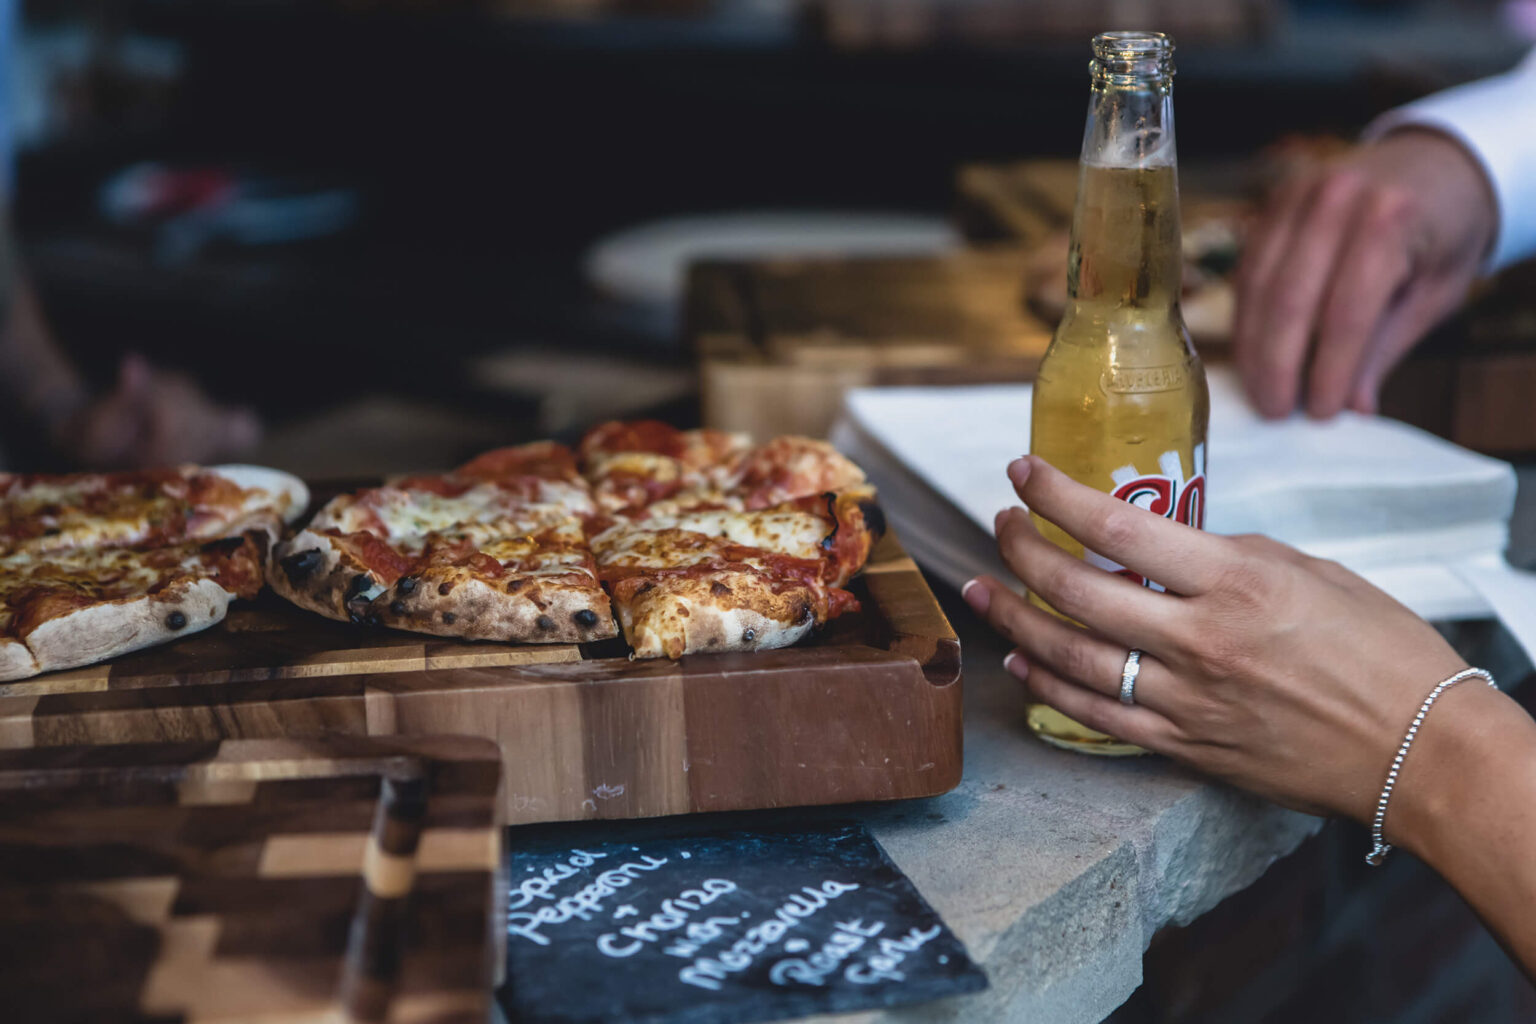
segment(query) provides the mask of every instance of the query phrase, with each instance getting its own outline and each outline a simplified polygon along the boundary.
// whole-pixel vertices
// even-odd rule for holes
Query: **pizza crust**
[[[127,600],[90,606],[44,622],[25,637],[26,645],[35,661],[35,672],[45,672],[91,664],[206,629],[223,619],[233,595],[211,580],[205,579],[166,588],[161,592]]]
[[[372,601],[372,612],[383,625],[418,632],[469,639],[526,642],[584,642],[615,637],[616,629],[607,597],[600,589],[541,587],[535,578],[510,593],[479,577],[452,570],[435,572],[430,570],[412,579],[409,592],[403,592],[399,584]]]
[[[347,589],[358,587],[358,577],[363,577],[363,585],[358,590],[359,594],[379,585],[357,567],[344,564],[341,552],[325,534],[303,530],[290,539],[272,547],[267,570],[267,583],[280,595],[301,607],[338,621],[351,621],[353,617],[347,609]]]
[[[231,481],[241,488],[262,490],[273,496],[284,521],[290,524],[296,521],[306,510],[310,502],[310,493],[305,483],[297,477],[285,472],[268,467],[242,464],[227,464],[208,468],[208,471]]]
[[[617,631],[606,595],[600,590],[540,586],[536,577],[510,593],[462,570],[430,570],[418,576],[402,578],[387,588],[366,571],[348,561],[326,535],[305,530],[275,548],[268,569],[268,581],[277,593],[302,607],[334,619],[465,639],[522,642],[584,642],[614,637]]]
[[[6,638],[0,638],[0,682],[12,681],[36,675],[40,670],[29,648],[22,641]]]

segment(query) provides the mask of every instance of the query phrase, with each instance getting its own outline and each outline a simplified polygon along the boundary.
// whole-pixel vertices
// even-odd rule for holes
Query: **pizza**
[[[266,553],[286,519],[298,517],[309,500],[304,484],[289,475],[256,467],[232,466],[207,469],[192,467],[137,473],[50,475],[0,474],[0,682],[20,679],[43,672],[89,664],[198,631],[222,620],[234,597],[253,598],[263,585]]]
[[[622,630],[634,657],[673,657],[697,652],[764,649],[791,644],[833,617],[858,607],[845,585],[864,563],[883,522],[861,470],[822,441],[784,437],[756,446],[745,435],[642,421],[604,424],[587,433],[573,450],[550,441],[496,450],[441,475],[414,476],[340,496],[319,510],[307,526],[275,547],[267,572],[273,589],[296,604],[335,619],[446,636],[521,642],[577,642],[607,639]]]

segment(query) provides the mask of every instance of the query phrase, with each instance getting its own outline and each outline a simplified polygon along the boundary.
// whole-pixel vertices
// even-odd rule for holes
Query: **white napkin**
[[[1393,420],[1348,413],[1323,424],[1298,416],[1282,422],[1264,421],[1251,411],[1233,374],[1218,368],[1209,372],[1212,406],[1209,443],[1207,528],[1222,533],[1265,533],[1360,572],[1428,619],[1478,618],[1497,613],[1517,637],[1536,646],[1536,576],[1511,570],[1502,561],[1517,482],[1512,467]],[[991,547],[992,519],[1000,508],[1019,503],[1003,471],[1008,461],[1029,450],[1030,385],[870,388],[849,391],[833,439],[869,469],[904,543],[937,574],[953,583],[999,564]]]

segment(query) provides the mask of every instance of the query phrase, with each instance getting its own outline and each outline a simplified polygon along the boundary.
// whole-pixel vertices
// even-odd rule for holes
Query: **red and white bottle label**
[[[1111,494],[1149,512],[1202,530],[1204,525],[1206,496],[1205,446],[1201,444],[1194,448],[1192,474],[1186,479],[1181,457],[1177,451],[1168,451],[1158,457],[1161,475],[1143,475],[1131,464],[1112,471],[1111,476],[1115,487]],[[1091,550],[1085,551],[1084,558],[1088,563],[1121,575],[1159,592],[1164,590],[1163,586]]]

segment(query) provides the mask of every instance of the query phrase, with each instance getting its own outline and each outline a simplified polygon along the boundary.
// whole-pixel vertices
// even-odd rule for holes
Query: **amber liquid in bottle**
[[[1109,33],[1095,38],[1094,93],[1085,137],[1068,268],[1070,302],[1039,368],[1033,394],[1031,451],[1080,482],[1196,527],[1203,525],[1209,400],[1203,369],[1178,309],[1182,263],[1177,178],[1172,132],[1170,43],[1154,33]],[[1059,746],[1099,754],[1135,754],[1142,749],[1093,730],[1043,705],[1030,707],[1028,725],[1041,739]],[[1043,536],[1075,555],[1154,589],[1161,588],[1083,546],[1055,525],[1035,517]],[[1052,610],[1032,594],[1031,601]]]

